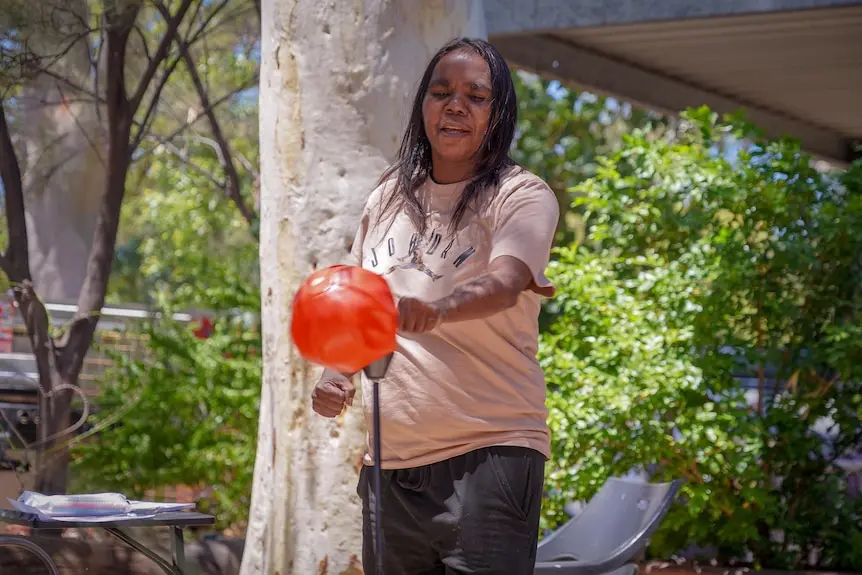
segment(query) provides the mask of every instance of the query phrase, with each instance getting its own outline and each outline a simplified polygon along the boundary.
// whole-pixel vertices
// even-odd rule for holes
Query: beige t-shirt
[[[549,457],[550,451],[544,375],[536,359],[540,295],[530,290],[521,293],[515,306],[484,319],[442,324],[426,334],[398,334],[396,351],[386,376],[380,384],[382,467],[389,469],[416,467],[454,457],[479,448],[502,445],[530,447]],[[542,179],[519,167],[507,168],[497,189],[488,191],[479,213],[467,210],[454,236],[449,230],[450,217],[465,183],[442,185],[427,181],[417,194],[430,215],[426,233],[421,239],[406,213],[389,215],[380,223],[381,202],[392,185],[389,181],[370,193],[352,250],[353,262],[386,277],[395,297],[409,296],[430,302],[449,295],[456,286],[486,273],[492,260],[508,254],[528,265],[538,287],[551,286],[544,276],[559,216],[558,201]],[[362,374],[363,401],[369,433],[365,464],[372,465],[372,387]]]

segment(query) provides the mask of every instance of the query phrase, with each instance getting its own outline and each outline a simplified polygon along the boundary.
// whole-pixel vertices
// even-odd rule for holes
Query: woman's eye
[[[448,96],[448,93],[444,92],[436,91],[431,93],[432,97],[436,99],[442,99]]]
[[[475,95],[471,95],[469,98],[475,102],[480,102],[478,103],[485,102],[486,98],[485,96]]]

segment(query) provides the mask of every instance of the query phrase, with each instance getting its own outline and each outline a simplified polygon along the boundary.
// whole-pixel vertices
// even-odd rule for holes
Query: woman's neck
[[[443,185],[461,182],[468,179],[474,175],[475,167],[474,162],[456,163],[442,161],[432,158],[432,166],[431,177],[434,182]]]

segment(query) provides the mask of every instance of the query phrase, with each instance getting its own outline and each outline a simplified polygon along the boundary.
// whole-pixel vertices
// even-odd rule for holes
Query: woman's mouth
[[[460,126],[449,124],[451,125],[445,125],[440,128],[439,131],[441,135],[449,137],[463,137],[469,135],[470,131],[468,128]]]

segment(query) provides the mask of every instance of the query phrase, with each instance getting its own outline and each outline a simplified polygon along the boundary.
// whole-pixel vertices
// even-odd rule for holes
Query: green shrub
[[[656,138],[635,130],[622,150],[602,160],[596,177],[576,186],[575,209],[582,209],[588,226],[585,245],[562,247],[550,271],[559,293],[549,308],[555,319],[541,344],[541,359],[548,377],[554,457],[549,466],[550,497],[544,510],[544,527],[552,527],[565,518],[562,507],[568,500],[590,498],[608,477],[643,468],[656,480],[684,479],[680,500],[653,541],[652,552],[666,556],[690,545],[714,547],[723,561],[750,553],[759,567],[862,569],[861,501],[850,499],[835,460],[862,440],[862,331],[860,321],[862,270],[862,162],[836,177],[818,172],[793,140],[763,142],[751,128],[732,118],[721,121],[707,109],[688,111],[676,139]],[[736,155],[722,153],[726,136],[758,143],[741,147]],[[747,399],[740,378],[753,382]],[[812,429],[829,428],[830,442]]]
[[[248,327],[242,317],[223,317],[214,322],[212,335],[208,338],[197,337],[190,326],[184,323],[164,320],[147,327],[144,334],[149,339],[145,356],[140,360],[117,354],[114,359],[116,363],[103,380],[101,394],[94,400],[99,410],[91,419],[98,432],[74,450],[73,470],[82,490],[114,490],[140,497],[146,491],[181,485],[204,488],[204,494],[197,509],[217,514],[219,528],[244,523],[248,510],[254,463],[261,375],[261,336],[257,326]]]

